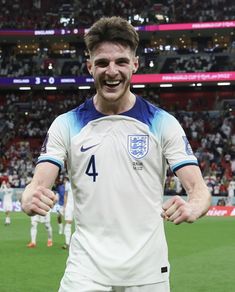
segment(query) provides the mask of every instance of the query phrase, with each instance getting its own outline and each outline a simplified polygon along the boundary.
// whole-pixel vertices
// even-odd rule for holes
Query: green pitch
[[[25,247],[30,240],[30,217],[22,213],[12,213],[11,216],[12,224],[9,226],[4,226],[4,213],[0,212],[0,285],[0,292],[55,292],[58,290],[60,278],[62,277],[68,252],[60,247],[64,244],[64,236],[58,234],[58,230],[55,213],[51,216],[53,231],[53,247],[48,248],[46,245],[47,241],[47,233],[44,224],[38,224],[37,247],[33,249]]]
[[[166,224],[166,229],[169,248],[169,255],[171,266],[171,282],[172,292],[235,292],[235,279],[234,275],[235,261],[235,217],[205,217],[192,224],[184,224],[176,226],[169,223]]]
[[[234,292],[235,286],[234,267],[235,269],[235,217],[228,218],[203,218],[193,224],[184,224],[177,226],[170,223],[166,223],[166,231],[169,248],[169,255],[171,266],[171,292]],[[63,274],[68,253],[67,251],[60,249],[64,242],[64,237],[58,234],[58,230],[56,220],[56,215],[52,214],[52,219],[54,242],[54,246],[50,248],[46,247],[47,235],[44,224],[39,224],[38,233],[37,248],[33,249],[26,248],[26,244],[30,241],[30,218],[21,213],[12,213],[12,224],[9,226],[4,226],[4,213],[0,212],[0,292],[57,292],[60,280]]]

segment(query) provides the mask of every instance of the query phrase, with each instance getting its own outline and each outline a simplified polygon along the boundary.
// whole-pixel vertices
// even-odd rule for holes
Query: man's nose
[[[108,67],[107,68],[106,72],[108,75],[115,76],[118,72],[117,67],[115,63],[109,63]]]

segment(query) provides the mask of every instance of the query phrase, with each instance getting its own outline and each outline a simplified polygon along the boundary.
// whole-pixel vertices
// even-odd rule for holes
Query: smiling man
[[[135,104],[135,98],[134,94],[130,92],[130,83],[132,75],[138,68],[138,57],[135,56],[135,52],[129,47],[125,47],[121,44],[109,42],[104,42],[95,46],[90,53],[90,59],[88,62],[88,69],[90,73],[94,78],[97,93],[94,98],[94,104],[97,110],[98,110],[105,114],[118,114],[128,110]]]
[[[107,291],[118,292],[170,292],[167,242],[165,238],[163,219],[168,220],[176,224],[187,222],[191,223],[205,214],[210,206],[210,195],[204,182],[196,159],[181,126],[173,116],[149,103],[141,97],[134,94],[130,91],[131,76],[138,68],[138,58],[136,54],[139,39],[136,31],[127,21],[119,17],[99,19],[85,36],[85,42],[90,55],[86,65],[95,82],[96,94],[79,107],[56,118],[52,124],[45,139],[32,182],[25,189],[22,200],[23,209],[29,215],[39,214],[44,215],[53,207],[55,197],[51,189],[60,169],[66,163],[74,197],[74,212],[76,228],[71,240],[69,255],[65,272],[60,285],[59,292],[103,292]],[[178,176],[188,195],[187,202],[178,196],[173,197],[163,204],[164,185],[168,166]]]

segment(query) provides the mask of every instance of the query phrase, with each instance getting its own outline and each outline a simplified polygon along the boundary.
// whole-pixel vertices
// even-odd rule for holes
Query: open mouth
[[[121,82],[120,80],[104,80],[104,84],[109,87],[113,88],[119,85]]]

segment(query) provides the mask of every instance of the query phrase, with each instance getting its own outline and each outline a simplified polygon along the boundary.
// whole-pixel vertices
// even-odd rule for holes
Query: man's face
[[[93,76],[97,93],[97,98],[99,98],[106,102],[114,102],[119,100],[124,99],[129,97],[130,89],[130,82],[132,75],[138,68],[138,57],[136,57],[129,47],[125,47],[119,44],[115,43],[107,42],[102,42],[96,49],[92,51],[90,58],[87,63],[87,66],[90,73]]]

